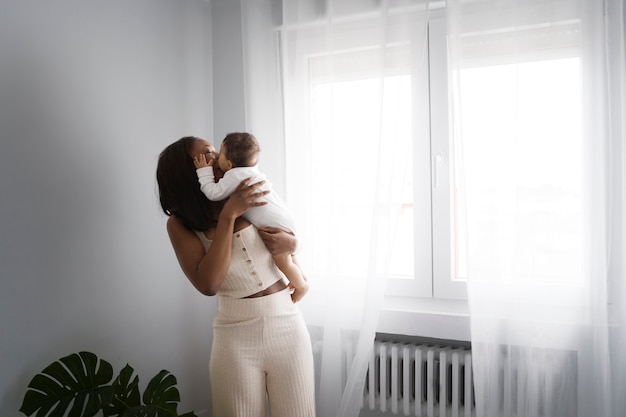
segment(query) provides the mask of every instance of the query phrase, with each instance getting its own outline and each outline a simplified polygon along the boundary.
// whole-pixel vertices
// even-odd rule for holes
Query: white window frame
[[[454,206],[454,198],[452,188],[454,168],[449,123],[447,35],[445,10],[441,9],[432,12],[429,22],[429,59],[430,111],[432,186],[432,202],[433,248],[432,254],[433,264],[433,298],[467,300],[467,286],[465,281],[456,279],[454,268],[455,262],[455,254],[451,247],[454,240],[455,218],[451,212]]]
[[[445,26],[446,22],[445,9],[439,8],[430,12],[429,35],[429,50],[430,58],[423,60],[422,65],[412,76],[412,90],[421,92],[413,96],[413,105],[418,107],[413,113],[419,115],[419,120],[413,120],[418,131],[413,142],[414,218],[414,279],[387,277],[387,287],[386,294],[393,304],[399,304],[395,298],[462,300],[466,300],[465,282],[454,281],[451,274],[450,233],[450,207],[451,199],[442,191],[449,188],[447,155],[444,160],[446,165],[436,172],[432,169],[435,152],[440,152],[446,155],[450,148],[448,143],[447,72],[446,33]],[[316,42],[306,43],[306,37],[300,33],[298,51],[301,62],[312,56],[318,56],[324,51],[314,50]],[[310,36],[314,39],[316,32],[315,25],[311,26]],[[348,39],[341,39],[341,43],[346,47]],[[351,44],[356,49],[367,45]],[[438,184],[435,184],[433,175],[437,175]]]

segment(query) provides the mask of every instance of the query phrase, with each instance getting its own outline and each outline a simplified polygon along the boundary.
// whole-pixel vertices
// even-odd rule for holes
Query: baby
[[[252,178],[252,184],[265,179],[266,183],[259,190],[271,190],[271,184],[266,179],[264,174],[258,170],[257,163],[260,147],[255,137],[251,134],[245,133],[229,133],[222,142],[220,153],[217,163],[219,167],[224,173],[222,178],[216,183],[213,168],[215,161],[211,160],[207,161],[203,153],[194,159],[194,163],[202,191],[211,201],[219,201],[228,197],[239,185],[245,178]],[[262,206],[251,208],[246,212],[245,216],[256,228],[269,227],[275,227],[294,234],[295,218],[273,190],[266,197],[268,204]],[[294,256],[289,254],[274,257],[275,264],[285,275],[294,289],[292,296],[294,302],[301,300],[308,290],[308,286]]]

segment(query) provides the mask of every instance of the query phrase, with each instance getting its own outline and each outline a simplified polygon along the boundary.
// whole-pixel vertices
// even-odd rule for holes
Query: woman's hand
[[[292,234],[277,228],[266,227],[264,228],[259,228],[258,231],[267,248],[273,256],[278,256],[288,254],[292,254],[296,251],[298,242],[297,238]]]
[[[258,188],[262,186],[266,181],[260,181],[250,185],[251,178],[247,178],[240,183],[238,187],[229,197],[226,201],[221,211],[221,214],[236,218],[244,214],[249,208],[262,206],[268,204],[267,201],[259,200],[269,193],[269,190],[263,191],[258,191]]]

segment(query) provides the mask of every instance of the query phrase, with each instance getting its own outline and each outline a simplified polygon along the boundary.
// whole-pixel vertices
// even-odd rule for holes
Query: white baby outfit
[[[197,169],[198,178],[203,192],[210,201],[219,201],[223,200],[232,194],[243,180],[247,178],[252,178],[251,184],[255,183],[262,180],[266,181],[264,185],[260,187],[260,191],[271,190],[264,198],[269,204],[248,209],[244,217],[257,227],[275,227],[290,232],[295,233],[295,218],[278,195],[272,188],[271,183],[267,180],[265,175],[255,166],[251,167],[238,167],[228,170],[218,182],[215,182],[213,167],[211,166]]]

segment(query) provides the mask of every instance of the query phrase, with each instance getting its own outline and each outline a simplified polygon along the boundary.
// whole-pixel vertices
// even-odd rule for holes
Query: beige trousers
[[[218,310],[213,326],[213,342],[210,363],[210,375],[214,417],[265,417],[268,404],[271,417],[315,417],[315,389],[313,357],[309,333],[299,310],[292,302],[288,289],[260,298],[238,299],[218,296]]]

